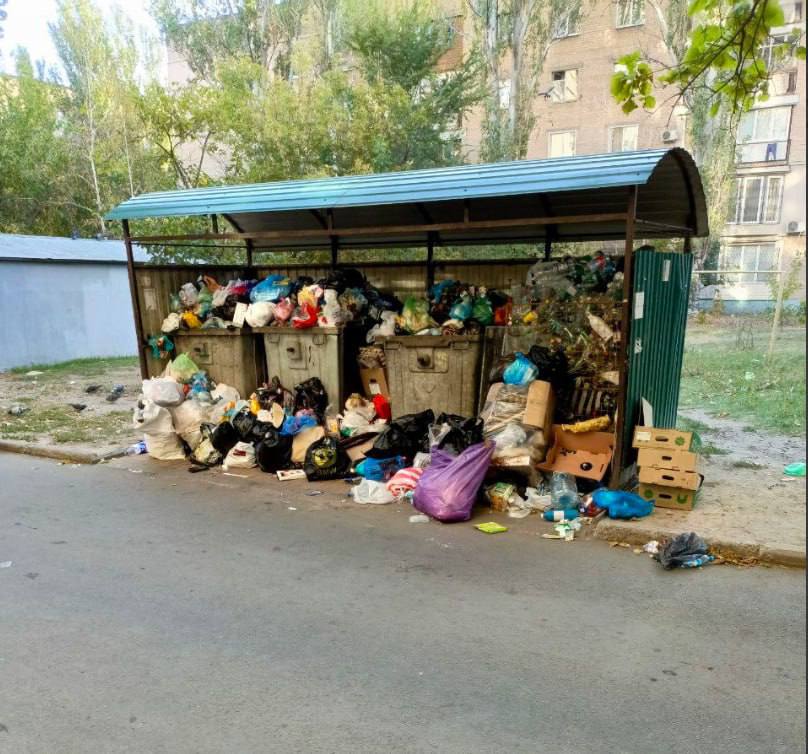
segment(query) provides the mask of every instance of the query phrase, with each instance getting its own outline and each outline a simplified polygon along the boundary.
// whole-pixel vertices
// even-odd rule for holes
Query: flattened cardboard
[[[679,471],[668,469],[662,469],[646,466],[639,469],[639,482],[657,486],[678,488],[686,490],[698,490],[701,486],[703,476],[693,471]]]
[[[376,395],[382,395],[390,401],[390,393],[384,368],[360,368],[359,372],[364,394],[368,398],[372,399]]]
[[[685,432],[672,429],[655,428],[648,426],[637,426],[634,433],[633,448],[646,448],[669,449],[684,451],[690,450],[693,436],[693,432]]]
[[[346,453],[350,461],[354,463],[358,462],[364,459],[365,453],[373,447],[374,443],[374,438],[361,444],[352,447],[346,448]]]
[[[664,450],[653,448],[641,448],[638,452],[637,463],[639,467],[650,467],[664,469],[670,469],[678,471],[697,471],[699,455],[689,451]]]
[[[642,498],[648,500],[654,500],[655,506],[661,508],[684,510],[688,511],[693,509],[698,495],[697,491],[673,488],[641,483],[639,486],[639,493]]]
[[[551,384],[545,381],[535,380],[528,387],[527,402],[522,423],[528,426],[543,429],[545,438],[549,438],[552,425],[555,405],[555,399]]]
[[[545,462],[536,465],[538,469],[549,472],[566,472],[575,476],[599,481],[603,478],[609,468],[614,451],[615,441],[614,434],[607,432],[590,432],[577,434],[563,430],[560,425],[552,425],[553,444],[547,454]],[[581,468],[582,464],[592,465],[588,470]]]

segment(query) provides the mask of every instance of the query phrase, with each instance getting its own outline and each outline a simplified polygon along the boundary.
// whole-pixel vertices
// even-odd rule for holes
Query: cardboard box
[[[528,426],[543,430],[545,438],[550,438],[554,415],[555,403],[555,397],[550,383],[538,380],[534,380],[528,387],[527,402],[522,423]]]
[[[653,448],[640,448],[638,452],[637,465],[640,467],[650,467],[680,471],[696,471],[698,464],[698,454],[688,451],[664,450]]]
[[[693,432],[684,432],[673,429],[665,429],[648,426],[637,426],[634,433],[633,448],[646,448],[669,449],[683,451],[690,450],[693,436]]]
[[[566,472],[575,476],[599,481],[603,478],[611,463],[615,445],[615,436],[608,432],[590,432],[577,434],[563,430],[560,425],[552,425],[553,443],[544,462],[536,465],[538,469],[548,472]]]
[[[375,439],[370,439],[361,444],[346,448],[346,453],[352,464],[357,463],[365,458],[365,453],[373,447]]]
[[[530,384],[524,393],[521,389],[511,390],[512,400],[501,396],[504,389],[512,389],[514,386],[506,386],[502,383],[495,383],[489,388],[481,414],[485,424],[486,436],[493,435],[512,422],[522,424],[526,429],[535,431],[538,436],[533,439],[533,446],[544,449],[549,445],[552,435],[552,425],[555,407],[555,397],[550,383],[536,380]]]
[[[691,511],[695,504],[698,493],[697,491],[641,483],[639,486],[639,492],[640,496],[647,500],[654,500],[656,507]]]
[[[639,481],[642,483],[662,487],[670,487],[695,491],[700,488],[703,480],[703,476],[697,472],[691,471],[679,471],[668,469],[661,469],[653,467],[641,467],[639,471]]]
[[[372,399],[375,395],[380,394],[390,400],[390,392],[384,368],[360,368],[360,378],[365,396]]]

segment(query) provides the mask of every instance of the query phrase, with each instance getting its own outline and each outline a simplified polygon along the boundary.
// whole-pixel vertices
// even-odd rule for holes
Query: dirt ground
[[[96,365],[78,363],[75,368],[33,369],[26,373],[0,372],[0,439],[21,441],[73,450],[102,454],[136,442],[140,437],[132,427],[132,412],[140,391],[141,381],[137,366],[109,366],[102,362]],[[116,385],[123,385],[124,391],[116,401],[110,402],[105,399]],[[28,409],[22,416],[9,415],[8,410],[15,406],[22,406]],[[98,385],[98,391],[87,393],[87,387]],[[84,410],[78,410],[69,404],[85,404]]]

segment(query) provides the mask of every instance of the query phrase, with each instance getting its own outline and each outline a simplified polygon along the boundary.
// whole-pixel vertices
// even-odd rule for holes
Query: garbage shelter
[[[655,426],[675,426],[691,267],[691,238],[708,235],[705,198],[697,168],[688,152],[677,148],[388,173],[149,193],[128,199],[109,213],[106,219],[122,221],[143,380],[165,373],[167,356],[185,352],[217,381],[236,387],[242,399],[277,374],[282,384],[318,376],[341,411],[348,393],[373,393],[355,368],[366,330],[358,338],[348,322],[335,328],[321,318],[327,301],[318,298],[314,313],[326,327],[246,326],[241,315],[207,332],[189,317],[173,335],[174,354],[160,353],[155,344],[176,293],[191,281],[209,280],[212,287],[228,281],[326,280],[348,267],[355,279],[357,269],[371,291],[406,301],[396,321],[376,343],[387,355],[386,391],[405,397],[392,398],[392,416],[419,411],[418,398],[435,401],[434,409],[473,417],[492,401],[490,373],[496,362],[518,350],[525,354],[537,341],[537,326],[547,336],[537,358],[555,358],[567,338],[565,406],[577,417],[605,415],[611,443],[608,477],[614,485],[633,459],[632,432],[639,422],[642,398],[653,406]],[[465,287],[448,288],[470,307],[495,290],[508,307],[497,309],[498,322],[448,319],[440,326],[431,316],[439,307],[436,298],[443,281],[460,281]],[[134,261],[134,245],[217,249],[241,255],[242,264],[149,264]],[[536,258],[446,260],[435,255],[439,248],[496,245],[535,244]],[[344,250],[425,247],[426,261],[341,263]],[[588,258],[582,274],[567,255],[570,242],[621,242],[623,253]],[[196,218],[197,232],[155,234],[138,230],[157,218]],[[600,385],[581,384],[575,373],[596,353],[610,353],[611,367],[599,372]],[[400,331],[410,302],[424,307],[431,326],[418,333]],[[542,451],[563,456],[576,450],[563,447],[564,431],[555,428],[552,405],[543,405],[553,425]],[[634,249],[640,240],[677,239],[675,252],[662,252],[650,247]],[[577,329],[584,315],[590,324],[579,333],[565,318],[574,306]],[[313,263],[311,251],[328,251],[328,262]],[[282,263],[271,262],[276,252],[285,252]],[[547,458],[533,466],[553,468]]]

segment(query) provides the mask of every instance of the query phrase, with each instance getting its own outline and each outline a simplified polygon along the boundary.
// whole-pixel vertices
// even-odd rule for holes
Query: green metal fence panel
[[[664,253],[643,249],[635,254],[634,298],[632,302],[632,315],[626,417],[623,441],[625,447],[630,447],[634,427],[641,419],[641,399],[645,398],[653,406],[654,424],[659,427],[675,427],[677,415],[693,255],[682,253]]]

